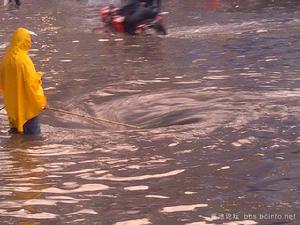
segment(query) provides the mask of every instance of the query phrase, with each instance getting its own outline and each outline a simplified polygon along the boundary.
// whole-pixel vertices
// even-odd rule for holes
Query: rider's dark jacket
[[[130,15],[137,11],[139,7],[141,2],[145,4],[143,5],[147,8],[151,8],[152,10],[159,11],[160,5],[161,0],[126,0],[123,5],[120,9],[120,14],[126,16]]]
[[[138,0],[128,0],[124,2],[122,7],[120,8],[119,13],[124,16],[125,16],[125,17],[130,15],[134,13],[138,8],[140,4],[140,1]]]
[[[143,0],[141,1],[145,3],[145,7],[157,8],[158,10],[160,7],[160,2],[162,1],[158,0]]]

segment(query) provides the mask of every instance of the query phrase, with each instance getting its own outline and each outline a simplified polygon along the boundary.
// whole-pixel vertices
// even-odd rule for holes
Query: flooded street
[[[12,5],[5,7],[0,3],[0,57],[2,57],[16,27],[26,27],[39,35],[34,38],[30,55],[37,69],[44,72],[43,85],[50,107],[97,118],[135,125],[141,128],[134,128],[82,118],[45,109],[42,118],[42,137],[30,137],[8,134],[9,127],[5,111],[0,111],[0,224],[37,225],[67,224],[124,225],[188,225],[219,224],[231,225],[246,224],[300,224],[300,5],[299,1],[246,0],[242,1],[166,0],[162,2],[162,10],[169,13],[163,17],[169,34],[165,36],[149,35],[130,36],[123,34],[111,35],[91,30],[99,24],[99,9],[114,1],[101,0],[23,0],[21,7],[15,10]],[[0,96],[0,108],[4,105]]]

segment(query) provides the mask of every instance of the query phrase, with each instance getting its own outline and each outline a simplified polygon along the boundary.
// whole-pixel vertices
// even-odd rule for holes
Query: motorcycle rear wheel
[[[152,25],[153,29],[155,29],[156,33],[160,35],[167,35],[167,31],[165,27],[162,23],[158,22]]]

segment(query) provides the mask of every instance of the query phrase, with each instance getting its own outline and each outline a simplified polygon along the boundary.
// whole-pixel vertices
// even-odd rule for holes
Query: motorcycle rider
[[[119,13],[125,17],[125,32],[130,33],[128,34],[134,35],[136,26],[141,22],[148,19],[152,19],[155,18],[159,11],[160,7],[160,0],[127,0],[124,5],[120,10]]]
[[[20,0],[14,0],[16,4],[16,5],[18,8],[21,4]],[[7,5],[7,4],[12,2],[12,0],[5,0],[4,2],[4,6]]]

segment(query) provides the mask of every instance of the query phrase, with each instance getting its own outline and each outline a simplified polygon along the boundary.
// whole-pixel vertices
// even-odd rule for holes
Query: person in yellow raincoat
[[[39,120],[38,116],[46,106],[47,104],[46,98],[44,94],[41,81],[42,73],[36,71],[33,63],[28,55],[28,51],[31,46],[31,36],[30,31],[24,28],[18,28],[14,33],[10,44],[0,64],[0,94],[2,91],[5,108],[7,112],[11,133],[36,134],[41,133]]]

